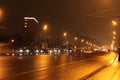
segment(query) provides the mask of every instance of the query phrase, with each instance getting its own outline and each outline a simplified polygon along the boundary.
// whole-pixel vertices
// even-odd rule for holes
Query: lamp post
[[[65,43],[66,43],[67,39],[67,32],[64,32],[63,35]]]
[[[15,41],[16,40],[12,39],[10,41],[11,43],[12,51],[14,54],[14,45]]]
[[[3,12],[1,8],[0,9],[0,20],[2,18]]]
[[[66,31],[65,33],[64,31],[63,36],[65,40],[64,39],[66,46],[66,47],[68,51],[68,46],[69,44],[68,39],[68,35]]]
[[[115,43],[116,45],[116,31],[114,27],[114,30],[112,32],[112,39],[111,48],[113,51],[116,46]],[[119,23],[115,20],[112,20],[112,23],[113,27],[117,26],[118,24]]]
[[[74,48],[77,49],[78,48],[78,44],[77,43],[78,37],[74,37],[74,42],[75,40],[74,44]]]
[[[47,34],[46,33],[48,29],[48,25],[46,24],[44,25],[43,25],[42,29],[41,33],[42,31],[41,35],[42,33],[41,38],[42,40],[41,45],[42,43],[42,48],[44,48],[44,49],[48,47],[48,45],[46,41],[47,37]]]

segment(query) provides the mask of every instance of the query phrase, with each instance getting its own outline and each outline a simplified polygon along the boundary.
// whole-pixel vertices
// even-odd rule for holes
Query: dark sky
[[[3,27],[3,26],[7,27],[7,32],[5,33],[12,33],[17,32],[22,23],[20,22],[22,21],[24,16],[34,16],[39,22],[39,24],[48,23],[49,26],[51,31],[54,33],[62,33],[63,31],[74,32],[80,33],[82,35],[89,36],[96,39],[101,42],[105,44],[110,44],[112,39],[110,38],[112,38],[111,34],[112,34],[111,20],[114,19],[114,16],[119,16],[120,13],[119,8],[120,8],[119,5],[120,1],[118,0],[0,0],[0,7],[3,11],[3,15],[0,21],[1,26]]]

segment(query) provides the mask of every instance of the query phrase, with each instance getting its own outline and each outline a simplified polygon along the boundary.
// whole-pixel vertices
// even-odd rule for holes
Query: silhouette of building
[[[38,46],[40,42],[39,39],[40,41],[40,34],[39,36],[40,30],[39,32],[38,22],[36,18],[32,17],[24,17],[24,36],[27,43],[26,42],[27,45]]]

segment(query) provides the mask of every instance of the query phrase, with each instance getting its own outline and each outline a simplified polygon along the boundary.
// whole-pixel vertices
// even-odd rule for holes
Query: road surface
[[[90,75],[96,72],[93,71],[100,72],[97,70],[101,69],[105,68],[103,67],[114,62],[114,57],[115,59],[116,55],[115,53],[111,53],[103,54],[95,53],[97,54],[87,54],[69,55],[65,54],[59,55],[48,55],[30,56],[0,56],[0,80],[79,80],[86,79],[90,78],[89,74]],[[94,76],[93,74],[92,76]]]
[[[114,62],[110,65],[109,65],[98,73],[91,77],[86,80],[120,80],[120,61],[119,63],[118,58],[116,58]]]

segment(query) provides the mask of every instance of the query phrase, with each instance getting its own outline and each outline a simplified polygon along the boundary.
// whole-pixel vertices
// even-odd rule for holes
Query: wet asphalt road
[[[95,69],[96,69],[104,64],[109,62],[111,58],[110,54],[83,54],[71,55],[63,54],[61,55],[47,55],[29,56],[0,56],[0,80],[77,80],[79,79],[90,72],[91,71]]]

